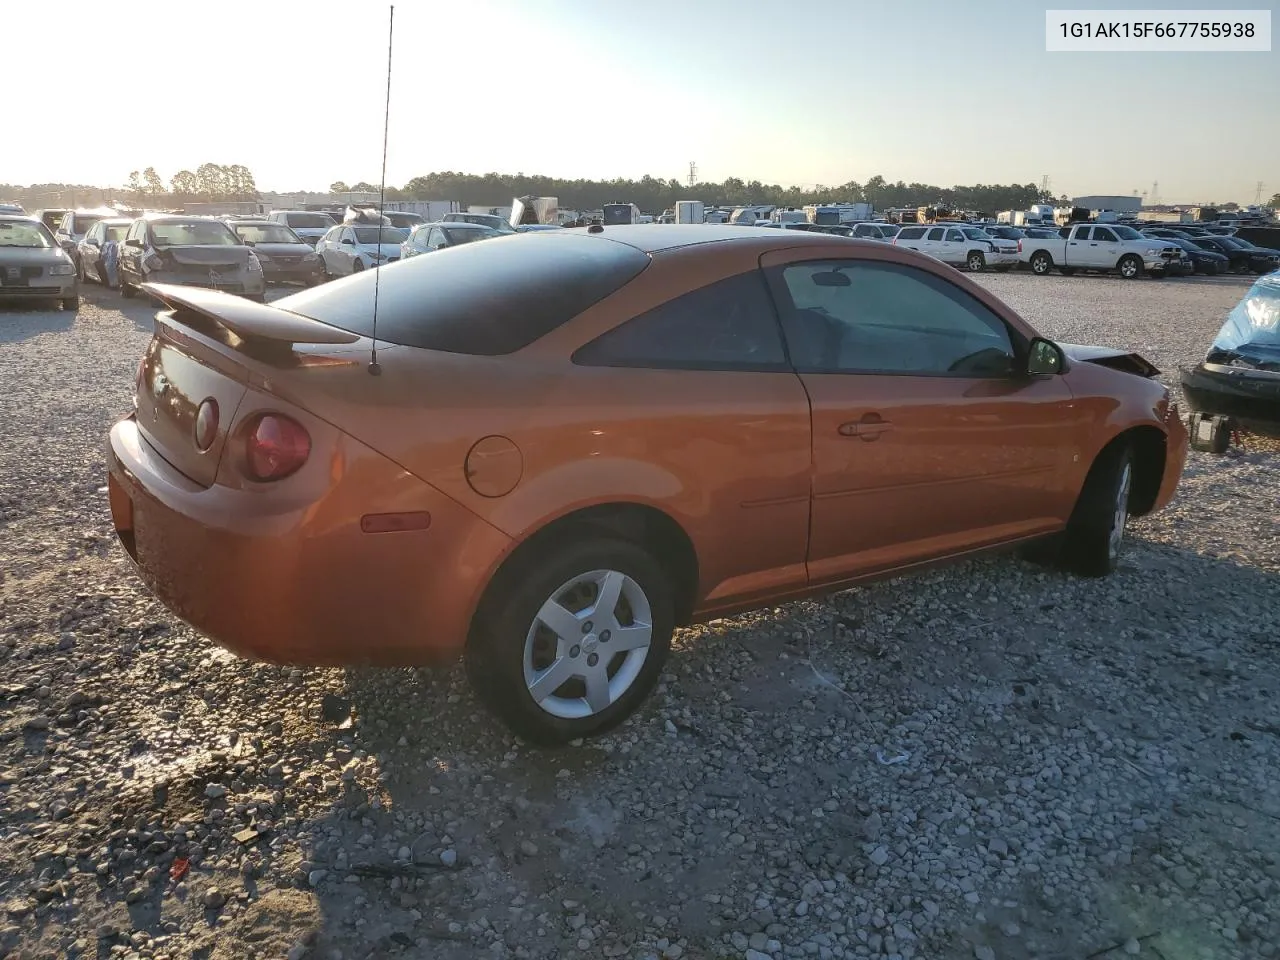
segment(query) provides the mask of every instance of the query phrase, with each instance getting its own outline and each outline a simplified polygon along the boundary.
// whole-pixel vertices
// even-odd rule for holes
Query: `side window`
[[[959,230],[948,230],[946,236],[947,241],[952,242],[963,242],[964,238]]]
[[[90,230],[86,236],[87,239],[92,239],[101,242],[104,235],[105,229],[104,224],[99,220]]]
[[[931,228],[928,232],[926,239],[933,241],[941,241],[944,237],[944,230],[941,228]]]
[[[883,374],[988,378],[1009,376],[1015,368],[1015,351],[1010,332],[1001,319],[975,298],[943,278],[911,266],[869,261],[827,261],[788,265],[774,275],[782,307],[782,324],[794,366],[802,372]]]
[[[69,212],[63,215],[55,232],[70,233],[74,223],[74,213]]]
[[[1096,227],[1093,230],[1093,239],[1096,241],[1113,242],[1117,242],[1117,237],[1112,231],[1106,228]]]
[[[133,223],[127,236],[126,240],[140,240],[143,236],[145,228],[145,222],[140,220]]]
[[[756,270],[709,284],[678,297],[628,321],[578,349],[572,359],[578,365],[697,370],[788,370],[775,313],[762,275]]]
[[[1087,227],[1077,229],[1073,239],[1081,241],[1089,240],[1091,236],[1091,228]]]
[[[433,227],[423,233],[423,245],[425,249],[433,250],[438,248],[443,238],[443,234],[441,230]]]

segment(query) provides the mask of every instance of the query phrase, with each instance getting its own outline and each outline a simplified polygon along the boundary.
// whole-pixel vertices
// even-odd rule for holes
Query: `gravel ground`
[[[126,409],[151,310],[94,289],[79,314],[0,309],[0,956],[198,958],[835,958],[1226,958],[1276,955],[1280,945],[1280,677],[1280,540],[1276,517],[1280,454],[1259,444],[1221,459],[1192,453],[1180,496],[1166,513],[1137,524],[1122,570],[1103,582],[1074,579],[1006,557],[683,630],[655,697],[632,721],[607,738],[557,751],[531,751],[479,710],[459,672],[293,670],[238,661],[175,620],[140,587],[110,529],[101,446],[112,418]],[[1168,371],[1199,358],[1246,283],[1235,279],[1152,282],[994,275],[982,280],[1051,336],[1074,342],[1135,346]]]

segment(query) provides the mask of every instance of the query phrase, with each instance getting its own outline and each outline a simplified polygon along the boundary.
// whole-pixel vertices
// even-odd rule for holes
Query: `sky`
[[[1162,202],[1252,202],[1260,180],[1264,200],[1280,189],[1280,53],[1046,53],[1044,9],[1135,7],[1139,5],[1005,0],[399,0],[397,4],[386,176],[392,186],[432,171],[526,173],[568,178],[686,178],[693,160],[700,179],[832,186],[875,176],[940,185],[1049,182],[1055,195],[1158,193]],[[0,183],[76,183],[122,186],[131,171],[154,165],[164,179],[205,162],[247,165],[264,191],[323,190],[334,180],[379,182],[381,164],[389,6],[366,0],[190,0],[169,4],[10,0],[4,4],[5,44],[5,88],[29,77],[23,96],[8,98],[0,126]],[[1243,8],[1250,4],[1160,0],[1160,8]]]

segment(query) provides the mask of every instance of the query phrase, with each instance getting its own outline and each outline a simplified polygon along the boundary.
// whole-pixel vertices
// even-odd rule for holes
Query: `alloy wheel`
[[[648,597],[635,579],[614,570],[596,570],[579,575],[561,585],[539,610],[526,635],[523,654],[523,673],[528,693],[543,711],[562,719],[576,719],[597,715],[623,696],[637,679],[649,654],[653,633],[652,613]]]
[[[1117,485],[1112,527],[1109,537],[1108,546],[1109,554],[1113,560],[1118,556],[1127,521],[1132,477],[1132,464],[1126,460],[1123,466]]]

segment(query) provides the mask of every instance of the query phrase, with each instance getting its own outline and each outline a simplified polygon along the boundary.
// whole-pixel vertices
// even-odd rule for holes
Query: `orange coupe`
[[[632,712],[656,682],[675,626],[826,591],[991,549],[1048,539],[1065,565],[1088,576],[1113,570],[1128,516],[1154,512],[1170,501],[1184,465],[1187,435],[1155,368],[1133,353],[1050,343],[993,295],[943,263],[890,245],[818,234],[738,227],[649,225],[575,229],[494,239],[391,265],[262,305],[219,292],[155,285],[145,289],[165,304],[138,373],[135,409],[110,431],[110,504],[119,537],[151,589],[181,618],[239,654],[293,664],[428,664],[463,655],[477,694],[521,735],[546,743],[603,731]]]

